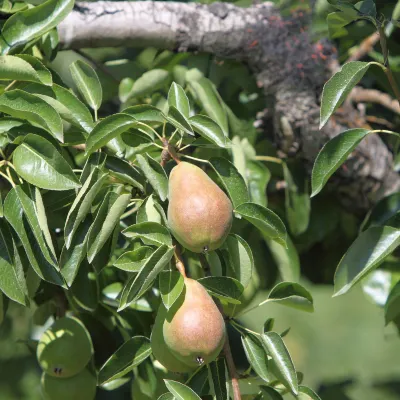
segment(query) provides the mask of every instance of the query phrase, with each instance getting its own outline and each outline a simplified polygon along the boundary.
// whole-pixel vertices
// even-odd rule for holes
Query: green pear
[[[83,323],[74,317],[64,317],[56,320],[54,324],[42,334],[37,347],[37,358],[41,367],[45,373],[55,377],[67,378],[77,374],[85,368],[92,356],[93,352],[93,348],[91,338]]]
[[[225,240],[231,228],[233,215],[231,202],[227,196],[208,176],[203,170],[192,164],[182,161],[172,169],[169,179],[169,190],[168,223],[171,230],[177,241],[184,247],[194,252],[199,253],[214,250],[220,247]]]
[[[187,365],[182,361],[176,358],[166,345],[163,334],[163,327],[167,314],[167,310],[162,303],[159,307],[156,318],[155,323],[152,330],[151,338],[151,342],[152,352],[154,356],[157,360],[161,364],[168,370],[172,372],[186,373],[191,372],[195,369]]]
[[[222,349],[226,339],[226,329],[224,320],[218,308],[206,290],[200,283],[195,280],[185,277],[185,291],[167,313],[163,326],[163,335],[166,345],[174,356],[192,368],[198,367],[204,363],[208,363],[216,359]]]
[[[62,379],[43,373],[41,381],[42,392],[45,400],[92,400],[95,398],[97,381],[95,376],[87,369],[83,369],[80,373],[69,378]]]

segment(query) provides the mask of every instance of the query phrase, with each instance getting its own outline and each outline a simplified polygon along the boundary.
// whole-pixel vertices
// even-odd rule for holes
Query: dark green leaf
[[[153,222],[144,222],[137,224],[131,225],[122,232],[125,236],[134,239],[139,238],[146,244],[159,246],[163,244],[168,246],[172,246],[172,239],[168,229],[160,224]]]
[[[17,89],[3,93],[0,97],[0,111],[17,118],[25,119],[49,132],[60,141],[63,142],[63,128],[61,118],[54,108],[52,107],[42,99],[36,95],[31,94],[21,90]]]
[[[136,168],[128,162],[116,157],[109,155],[108,154],[105,163],[106,168],[109,170],[110,174],[122,182],[128,184],[141,190],[142,192],[144,189],[144,185],[145,183],[144,178]]]
[[[334,296],[338,296],[347,292],[362,278],[369,272],[380,265],[383,260],[399,246],[400,242],[400,230],[387,226],[382,227],[371,227],[360,234],[340,261],[335,274],[334,287]]]
[[[69,164],[51,143],[45,139],[35,134],[29,134],[25,136],[23,143],[13,152],[13,163],[18,174],[25,180],[33,185],[44,189],[53,190],[68,190],[80,187],[78,180]]]
[[[29,62],[25,61],[23,56],[15,56],[8,55],[4,56],[0,56],[0,80],[9,80],[28,81],[33,82],[40,83],[42,82],[41,77],[35,69]],[[50,76],[50,86],[51,84],[51,74]],[[41,64],[40,61],[37,62]]]
[[[268,332],[261,335],[262,344],[274,363],[277,369],[277,377],[287,389],[291,391],[296,397],[298,393],[298,383],[296,371],[289,353],[280,335],[275,332]]]
[[[127,341],[122,345],[118,349],[102,366],[98,374],[98,383],[101,385],[121,377],[128,373],[136,366],[143,362],[151,353],[151,348],[149,339],[143,336],[135,336]]]
[[[161,297],[166,309],[170,309],[175,302],[178,298],[184,288],[184,280],[182,274],[177,271],[168,270],[162,271],[159,275],[159,288],[161,293]]]
[[[275,213],[268,209],[264,207],[254,203],[243,203],[237,207],[234,211],[243,217],[250,222],[255,226],[264,234],[269,238],[274,240],[284,246],[287,246],[286,239],[287,241],[287,235],[285,226],[279,217]]]
[[[207,116],[199,115],[195,115],[189,119],[189,122],[193,128],[195,132],[196,132],[206,139],[220,147],[229,147],[229,140],[224,134],[222,130],[216,122]]]
[[[81,60],[78,60],[70,65],[70,71],[73,79],[79,91],[85,100],[88,105],[94,110],[98,110],[100,108],[102,101],[102,87],[98,77],[95,71],[90,65],[86,63]]]
[[[305,386],[299,386],[299,390],[298,399],[301,400],[321,400],[321,398],[311,389]]]
[[[257,375],[262,379],[267,382],[271,379],[268,372],[268,360],[267,355],[263,347],[260,342],[256,336],[248,333],[245,333],[241,338],[244,350],[247,358],[252,368]]]
[[[210,164],[217,174],[224,188],[228,194],[235,208],[241,204],[249,201],[249,197],[247,189],[246,184],[243,178],[232,163],[226,159],[218,157],[213,157],[209,159]]]
[[[176,381],[164,379],[164,381],[166,385],[168,390],[173,394],[175,399],[178,400],[201,400],[201,398],[191,389],[187,386],[182,383]]]
[[[304,287],[297,283],[289,282],[281,282],[274,287],[271,291],[269,295],[267,300],[261,303],[260,305],[270,301],[274,302],[295,308],[305,311],[312,312],[314,311],[313,304],[313,299],[311,295]]]
[[[44,34],[56,26],[69,14],[72,9],[74,4],[74,0],[49,0],[37,6],[16,13],[8,19],[2,28],[2,37],[7,46],[1,50],[4,55],[11,49],[17,46],[21,46],[30,41]]]
[[[223,277],[212,276],[199,279],[198,282],[202,284],[210,293],[212,295],[220,299],[230,303],[237,304],[241,304],[240,298],[242,294],[244,289],[242,284],[237,280],[233,278],[227,277]]]
[[[324,87],[322,95],[320,115],[320,128],[322,128],[327,122],[330,117],[343,102],[353,87],[359,82],[366,72],[371,64],[366,62],[355,61],[344,64],[340,71],[331,77]]]
[[[246,165],[246,173],[248,189],[250,196],[250,201],[261,205],[267,207],[268,202],[267,199],[267,186],[269,181],[271,177],[271,173],[267,167],[260,162],[247,160]]]
[[[283,400],[283,398],[281,394],[273,388],[269,386],[260,386],[261,391],[263,396],[263,400]]]
[[[215,361],[209,364],[210,375],[211,377],[211,382],[213,387],[213,391],[215,395],[214,398],[216,400],[229,400],[228,392],[227,387],[227,382],[229,379],[226,372],[225,362],[224,358],[220,358]]]
[[[385,321],[386,325],[390,322],[396,319],[400,314],[400,280],[392,289],[386,302],[385,307]]]
[[[122,310],[129,306],[134,301],[140,298],[150,287],[158,275],[168,263],[172,257],[174,252],[174,249],[165,245],[161,245],[147,260],[137,275],[132,277],[126,284],[121,295],[120,305],[118,311]]]
[[[137,125],[137,121],[131,116],[126,114],[118,113],[109,116],[100,121],[94,128],[87,139],[86,144],[86,155],[89,155],[96,151],[107,144],[113,139],[119,136],[120,134]]]
[[[96,255],[103,247],[108,239],[111,235],[121,216],[124,212],[131,198],[131,193],[118,195],[117,193],[109,192],[106,196],[101,205],[94,221],[90,229],[87,245],[88,250],[87,255],[89,263],[91,263]]]
[[[161,69],[153,69],[144,73],[144,74],[135,81],[130,92],[126,97],[126,101],[127,100],[132,97],[143,97],[148,95],[166,86],[170,79],[170,75],[168,71]]]
[[[165,224],[166,220],[165,212],[154,196],[150,195],[141,205],[137,213],[136,218],[136,223],[149,222],[154,222],[166,225]]]
[[[185,133],[189,135],[194,135],[194,133],[189,121],[178,109],[173,106],[170,105],[169,107],[167,119],[174,127],[181,131],[181,133]]]
[[[166,174],[164,168],[151,157],[147,154],[143,155],[137,154],[136,158],[140,168],[143,172],[146,178],[147,178],[159,197],[160,197],[161,201],[165,201],[167,197],[168,193],[168,179]]]
[[[151,255],[153,253],[154,249],[148,246],[142,246],[137,249],[133,251],[129,251],[124,253],[115,261],[113,265],[118,268],[130,272],[138,272],[147,260]]]
[[[179,85],[173,82],[168,93],[168,102],[169,106],[174,106],[185,118],[189,118],[190,111],[190,107],[189,100],[183,88]]]
[[[145,123],[164,123],[166,120],[164,113],[158,108],[151,105],[145,104],[138,105],[129,107],[122,110],[123,113],[130,115],[135,118],[135,120]]]
[[[332,174],[342,165],[349,155],[360,142],[365,137],[372,131],[360,128],[356,128],[343,132],[326,143],[319,153],[315,161],[312,172],[312,192],[311,196],[314,196],[320,192]]]

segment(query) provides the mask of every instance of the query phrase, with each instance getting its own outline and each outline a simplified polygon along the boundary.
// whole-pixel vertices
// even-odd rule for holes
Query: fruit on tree
[[[95,376],[86,368],[78,374],[68,378],[62,379],[50,375],[45,373],[42,374],[41,385],[43,396],[46,400],[92,400],[95,398],[97,381]]]
[[[233,215],[231,202],[227,196],[211,179],[203,170],[192,164],[182,161],[172,169],[169,179],[169,191],[168,224],[174,236],[182,246],[194,252],[199,253],[214,250],[220,247],[226,238],[231,228]]]
[[[190,367],[195,368],[205,363],[208,363],[216,359],[223,347],[226,337],[226,331],[224,319],[216,305],[206,290],[200,283],[195,280],[185,277],[185,287],[184,292],[167,313],[163,325],[163,335],[166,345],[173,355]]]
[[[37,358],[41,367],[45,373],[55,377],[67,378],[75,375],[82,371],[86,366],[91,358],[93,353],[93,348],[91,338],[83,323],[74,317],[64,317],[55,321],[53,325],[43,333],[39,341],[37,349]]]
[[[163,332],[163,327],[167,314],[167,310],[163,304],[161,304],[158,310],[154,326],[153,327],[151,337],[151,342],[152,352],[157,361],[161,363],[166,369],[172,372],[187,373],[191,372],[195,369],[189,366],[182,361],[177,358],[169,349],[165,342]]]

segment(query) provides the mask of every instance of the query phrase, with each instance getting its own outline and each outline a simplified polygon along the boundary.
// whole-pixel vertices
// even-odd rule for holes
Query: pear
[[[205,172],[195,165],[182,161],[172,169],[169,179],[169,192],[168,223],[171,231],[178,242],[184,247],[192,252],[199,253],[214,250],[220,247],[225,240],[231,228],[233,215],[232,212],[232,204],[227,196],[208,176]]]
[[[73,377],[62,379],[43,373],[41,380],[41,384],[43,396],[46,400],[92,400],[95,398],[97,381],[96,377],[87,369],[85,369]]]
[[[77,319],[72,317],[64,317],[59,319],[48,329],[41,335],[37,348],[37,358],[42,369],[46,373],[52,376],[60,378],[68,378],[81,372],[86,366],[92,357],[93,349],[91,338],[83,323]]]
[[[167,310],[162,303],[159,307],[156,318],[155,323],[152,330],[151,337],[151,342],[152,352],[154,356],[157,360],[161,364],[168,370],[172,372],[187,373],[192,372],[195,368],[191,367],[187,365],[182,361],[176,358],[172,352],[169,349],[165,342],[163,334],[163,328],[167,313]]]
[[[192,368],[196,368],[204,363],[208,363],[216,359],[223,347],[226,337],[226,331],[224,319],[216,305],[206,290],[200,283],[195,280],[185,277],[185,291],[167,313],[163,326],[163,335],[166,345],[174,356]]]

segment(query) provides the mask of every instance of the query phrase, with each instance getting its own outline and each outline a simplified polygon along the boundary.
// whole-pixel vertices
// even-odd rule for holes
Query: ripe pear
[[[203,170],[192,164],[182,161],[172,169],[169,179],[169,191],[168,224],[174,236],[182,246],[193,252],[198,253],[214,250],[220,247],[225,240],[231,228],[233,215],[232,210],[232,204],[227,196],[208,176]]]
[[[166,345],[163,334],[163,327],[167,314],[167,310],[163,304],[161,304],[158,310],[154,326],[153,327],[151,335],[151,342],[152,352],[155,358],[168,370],[172,372],[187,373],[191,372],[195,369],[187,365],[182,361],[176,358]]]
[[[216,359],[223,347],[226,337],[226,332],[225,323],[223,318],[215,303],[202,285],[195,280],[185,277],[185,291],[167,313],[163,326],[163,335],[166,345],[174,356],[192,368],[196,368],[204,363],[208,363]]]
[[[58,378],[69,378],[79,373],[85,368],[92,356],[93,352],[93,348],[91,338],[83,323],[74,317],[64,317],[56,320],[54,324],[42,334],[37,347],[37,358],[41,367],[45,373]]]
[[[42,393],[46,400],[92,400],[95,398],[97,381],[94,375],[86,369],[85,369],[73,377],[62,379],[43,373],[41,380]]]

